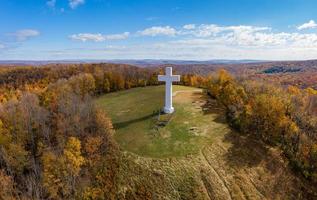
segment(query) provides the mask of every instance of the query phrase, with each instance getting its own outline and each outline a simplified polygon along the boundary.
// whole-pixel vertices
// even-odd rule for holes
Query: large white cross
[[[172,75],[172,67],[166,67],[166,75],[158,75],[158,80],[166,82],[165,85],[165,103],[164,112],[167,113],[173,113],[174,111],[174,109],[172,105],[172,82],[180,81],[180,75]]]

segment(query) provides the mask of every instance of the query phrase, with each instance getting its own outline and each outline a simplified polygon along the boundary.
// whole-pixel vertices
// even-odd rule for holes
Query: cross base
[[[164,107],[164,113],[169,114],[170,114],[174,112],[174,107]]]

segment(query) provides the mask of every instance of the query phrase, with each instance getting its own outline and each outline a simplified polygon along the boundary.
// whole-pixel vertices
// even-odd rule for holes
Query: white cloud
[[[103,35],[99,33],[98,34],[84,33],[80,33],[78,34],[74,34],[68,37],[71,38],[73,40],[79,40],[83,42],[90,41],[100,42],[105,41],[105,39]]]
[[[191,26],[187,25],[183,26],[183,30],[180,31],[180,34],[185,35],[192,35],[196,37],[208,37],[215,36],[220,33],[228,32],[241,33],[252,33],[260,31],[266,31],[271,29],[268,27],[245,26],[244,25],[236,26],[221,26],[214,24],[203,24],[196,27],[197,26]]]
[[[142,30],[144,31],[139,31],[139,34],[145,36],[156,36],[161,35],[170,36],[174,36],[176,34],[176,30],[173,28],[169,26],[161,27],[163,26],[153,26],[153,27]]]
[[[154,26],[132,34],[140,37],[145,36],[160,36],[165,35],[174,37],[167,37],[159,42],[154,41],[145,43],[127,43],[121,46],[114,46],[109,42],[111,46],[104,47],[104,43],[94,45],[94,47],[84,47],[81,49],[67,49],[64,53],[56,51],[51,54],[53,59],[58,54],[59,59],[76,58],[113,59],[143,59],[147,58],[168,59],[186,59],[197,60],[220,59],[261,59],[280,60],[309,59],[317,59],[317,33],[303,33],[299,31],[289,32],[285,32],[274,30],[270,27],[260,26],[239,25],[231,26],[225,26],[214,24],[197,24],[194,26],[187,26],[188,24],[178,28],[167,26]],[[111,40],[119,40],[129,38],[131,33],[125,31],[124,33],[107,35],[99,33],[82,33],[70,35],[69,38],[80,41],[90,41],[101,42]],[[19,54],[16,52],[2,51],[1,55],[14,56],[25,54],[25,50]],[[29,54],[40,56],[45,54],[31,48]],[[20,37],[21,41],[25,38],[31,37],[30,34],[24,34],[24,38]],[[136,36],[131,39],[141,39]]]
[[[5,47],[5,45],[0,43],[0,49],[4,49]]]
[[[47,6],[48,6],[52,8],[55,8],[56,2],[56,0],[49,0],[46,2]]]
[[[127,39],[129,37],[130,33],[129,32],[125,32],[121,34],[104,35],[104,38],[107,40],[118,40]]]
[[[194,37],[189,39],[191,41],[204,41],[210,43],[229,46],[227,45],[237,48],[242,48],[247,47],[258,48],[263,47],[267,48],[278,47],[285,47],[283,48],[292,47],[317,47],[317,34],[304,34],[296,33],[274,32],[268,27],[247,26],[243,25],[237,26],[220,26],[213,24],[204,24],[190,30],[184,29],[177,32],[184,36],[188,35]],[[205,38],[205,40],[196,40],[200,38]]]
[[[129,37],[129,32],[125,32],[121,34],[103,35],[99,33],[95,34],[89,33],[84,33],[74,34],[68,37],[71,39],[74,40],[79,40],[83,42],[90,41],[98,42],[102,42],[106,40],[121,40],[125,39]]]
[[[190,30],[195,29],[196,25],[195,27],[195,24],[187,24],[183,26],[183,29]]]
[[[307,29],[317,28],[317,25],[314,20],[310,20],[310,21],[301,25],[297,27],[298,30],[302,30]]]
[[[159,58],[182,59],[211,59],[215,58],[238,59],[243,59],[247,58],[254,59],[274,59],[278,60],[287,59],[316,59],[317,51],[317,34],[312,33],[308,34],[293,32],[282,32],[274,31],[269,27],[240,25],[234,26],[222,26],[214,24],[204,24],[192,26],[187,26],[188,24],[178,29],[170,27],[173,31],[173,38],[164,42],[154,43],[140,47],[133,47],[133,52],[127,48],[123,50],[122,55],[130,55],[136,58]],[[144,30],[141,35],[149,35],[154,36],[159,35],[157,30],[152,27]],[[120,56],[117,51],[115,56]]]
[[[69,0],[69,5],[71,9],[75,9],[76,8],[80,5],[85,3],[85,0]]]
[[[185,34],[188,33],[193,35],[197,37],[209,37],[214,35],[222,31],[224,31],[223,27],[218,26],[218,25],[213,24],[207,25],[203,24],[198,27],[188,32],[185,31]]]
[[[40,32],[36,30],[30,29],[23,29],[25,30],[20,30],[12,34],[11,35],[15,36],[18,41],[24,41],[30,38],[35,37],[41,34],[40,33]]]

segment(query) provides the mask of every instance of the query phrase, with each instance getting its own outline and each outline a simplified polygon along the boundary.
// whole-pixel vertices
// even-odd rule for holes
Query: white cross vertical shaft
[[[166,74],[164,75],[159,75],[158,78],[159,81],[164,81],[166,85],[165,86],[165,101],[164,112],[167,113],[173,113],[174,111],[174,109],[172,105],[172,82],[180,81],[180,75],[172,75],[172,67],[166,67]]]

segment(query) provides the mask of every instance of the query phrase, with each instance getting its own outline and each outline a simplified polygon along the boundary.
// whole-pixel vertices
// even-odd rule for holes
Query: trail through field
[[[173,97],[180,93],[191,93],[192,94],[194,92],[200,92],[198,93],[202,92],[202,89],[197,89],[193,90],[180,90],[173,92],[173,96],[172,94]]]

